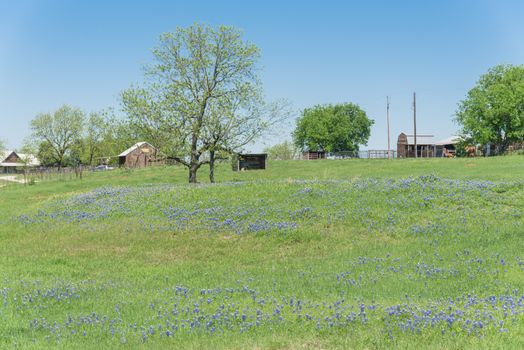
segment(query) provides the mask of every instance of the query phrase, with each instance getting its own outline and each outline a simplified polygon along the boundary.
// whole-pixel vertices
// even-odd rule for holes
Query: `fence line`
[[[327,159],[347,159],[351,158],[370,159],[387,159],[389,154],[389,158],[397,158],[397,152],[393,150],[387,151],[389,150],[366,150],[362,151],[353,151],[331,152],[327,154]]]
[[[27,168],[15,173],[0,174],[0,190],[10,188],[13,186],[27,185],[31,185],[37,182],[64,181],[82,179],[84,172],[87,168],[82,166],[78,167],[54,168]]]

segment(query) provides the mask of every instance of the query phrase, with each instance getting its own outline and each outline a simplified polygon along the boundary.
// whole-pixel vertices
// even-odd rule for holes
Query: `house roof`
[[[453,145],[459,143],[461,140],[462,139],[458,136],[452,136],[450,137],[436,142],[436,145],[442,146],[443,145]]]
[[[434,145],[435,143],[434,136],[432,135],[417,135],[417,145]],[[413,135],[407,135],[408,146],[409,145],[413,145],[415,144]]]
[[[0,152],[0,161],[4,161],[7,157],[13,153],[13,151],[2,151],[4,152]]]
[[[8,151],[0,153],[0,160],[1,166],[7,167],[8,166],[21,166],[25,165],[30,166],[36,166],[41,165],[39,161],[34,155],[17,153],[18,152],[12,151]],[[9,162],[2,162],[4,161],[13,153],[17,155],[21,160],[21,161],[17,163]]]
[[[153,146],[147,142],[138,142],[123,152],[119,154],[119,157],[126,156],[132,152],[145,144],[149,145],[150,147],[154,148],[154,146]]]

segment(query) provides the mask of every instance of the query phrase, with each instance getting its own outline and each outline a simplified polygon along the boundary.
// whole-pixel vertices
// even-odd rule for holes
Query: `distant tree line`
[[[39,114],[30,122],[31,137],[24,147],[26,153],[36,154],[43,165],[60,167],[97,164],[117,155],[138,141],[146,141],[156,146],[164,156],[188,168],[188,182],[197,183],[197,172],[204,165],[209,166],[209,181],[214,182],[216,161],[241,151],[250,143],[278,128],[290,115],[288,104],[282,100],[271,102],[265,100],[259,76],[260,49],[255,45],[244,40],[240,31],[230,26],[213,27],[197,24],[184,28],[179,28],[174,32],[161,35],[158,45],[153,51],[154,61],[145,68],[145,79],[141,84],[130,87],[121,93],[121,114],[110,110],[88,113],[66,104],[53,112]],[[459,105],[455,120],[460,125],[463,138],[472,143],[492,143],[504,150],[513,142],[521,142],[524,138],[524,66],[501,65],[490,69],[478,82]],[[317,105],[303,110],[292,134],[293,142],[287,141],[265,149],[271,159],[296,159],[302,151],[324,151],[328,152],[357,151],[361,145],[366,145],[374,122],[359,105],[349,103]],[[0,142],[0,151],[6,143]]]
[[[30,127],[32,132],[30,140],[24,146],[25,152],[35,154],[43,166],[49,167],[53,166],[62,167],[85,165],[91,166],[99,164],[105,157],[114,157],[134,143],[137,139],[127,120],[121,120],[115,117],[110,111],[87,113],[68,105],[63,105],[54,112],[38,114],[31,122]]]
[[[59,167],[82,164],[94,165],[103,157],[116,155],[138,141],[147,141],[159,148],[164,156],[188,168],[188,182],[197,183],[197,171],[204,165],[208,165],[210,182],[214,182],[214,173],[216,161],[240,151],[289,116],[288,104],[284,100],[265,102],[259,76],[258,61],[261,54],[257,46],[244,40],[240,31],[230,26],[212,27],[196,24],[186,28],[178,28],[175,32],[161,35],[158,45],[153,51],[155,61],[146,67],[145,80],[142,86],[129,88],[121,93],[121,106],[125,116],[118,119],[110,113],[92,113],[88,115],[76,108],[65,105],[54,112],[40,114],[31,123],[33,147],[43,165],[54,165]]]

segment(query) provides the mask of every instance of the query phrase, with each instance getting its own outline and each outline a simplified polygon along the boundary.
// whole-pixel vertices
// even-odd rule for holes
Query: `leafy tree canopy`
[[[73,147],[82,137],[85,115],[81,110],[67,105],[64,105],[52,113],[42,113],[35,117],[31,122],[32,137],[38,143],[45,144],[48,149],[46,152],[50,152],[50,154],[55,160],[59,167],[64,166],[66,157]]]
[[[455,121],[461,126],[465,138],[470,138],[473,142],[483,144],[492,143],[498,145],[503,152],[510,144],[524,139],[524,66],[500,65],[492,68],[485,74],[481,76],[475,87],[468,92],[466,99],[460,102]]]
[[[318,105],[312,108],[305,109],[302,113],[301,117],[297,119],[296,129],[293,133],[293,138],[296,146],[303,150],[321,150],[329,152],[348,151],[359,151],[359,145],[365,145],[370,135],[371,127],[375,121],[368,118],[366,114],[358,105],[351,103],[343,103],[345,104],[327,105]]]
[[[134,129],[139,130],[145,139],[151,140],[165,153],[189,169],[189,182],[195,182],[198,169],[204,164],[210,164],[210,180],[214,181],[213,172],[214,156],[215,152],[232,152],[251,142],[272,125],[274,112],[280,109],[264,103],[258,73],[259,50],[257,46],[244,40],[240,31],[232,27],[226,26],[213,27],[196,24],[186,28],[179,28],[173,33],[166,33],[161,36],[159,45],[154,50],[155,62],[147,68],[145,85],[140,88],[134,87],[122,92],[122,105]]]

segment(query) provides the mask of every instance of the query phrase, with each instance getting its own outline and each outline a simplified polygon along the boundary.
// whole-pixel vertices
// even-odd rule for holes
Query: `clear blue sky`
[[[24,1],[0,0],[0,139],[8,140],[8,147],[21,147],[23,138],[29,135],[29,121],[40,112],[53,111],[66,102],[88,112],[118,105],[119,92],[142,79],[142,65],[151,61],[151,50],[161,33],[198,22],[214,25],[227,24],[243,29],[246,39],[258,45],[262,51],[262,78],[268,99],[287,98],[299,115],[300,109],[317,104],[349,101],[359,104],[375,122],[367,149],[384,149],[387,145],[385,99],[388,94],[391,98],[392,143],[401,131],[412,132],[412,92],[417,91],[418,133],[432,133],[438,138],[445,138],[455,133],[458,127],[452,121],[457,104],[488,68],[501,63],[524,64],[524,1],[485,0],[399,1],[259,1],[255,4],[245,1]],[[255,145],[252,150],[258,150],[263,146]]]

